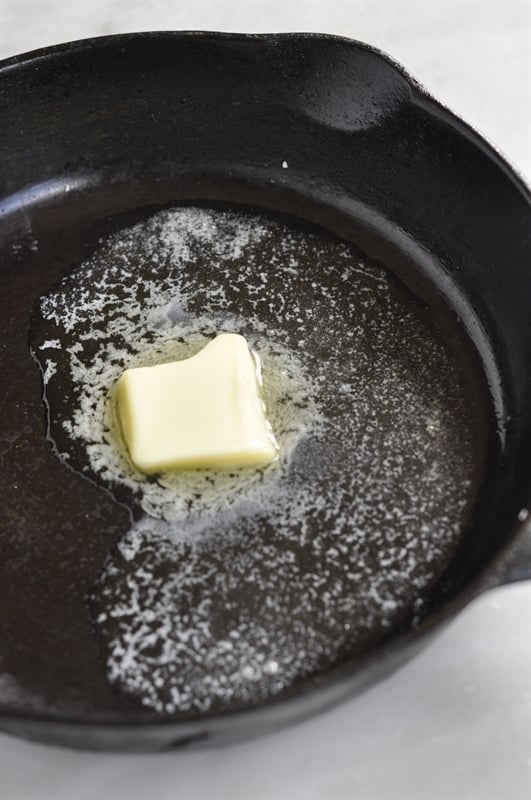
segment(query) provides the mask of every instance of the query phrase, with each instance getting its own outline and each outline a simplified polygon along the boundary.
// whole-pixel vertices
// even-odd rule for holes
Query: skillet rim
[[[522,171],[488,135],[479,130],[463,116],[443,103],[418,79],[396,59],[383,50],[364,41],[336,34],[299,31],[274,33],[248,33],[194,29],[187,30],[161,29],[159,30],[109,34],[84,38],[47,46],[0,59],[0,79],[4,71],[67,53],[79,51],[93,45],[123,42],[135,39],[148,39],[162,36],[176,38],[207,38],[219,40],[267,41],[313,39],[319,41],[333,41],[364,50],[383,60],[408,82],[411,88],[418,92],[421,100],[428,101],[436,109],[448,116],[451,121],[460,125],[479,147],[501,162],[501,166],[509,170],[507,176],[517,183],[531,207],[531,176],[527,179]],[[412,98],[415,103],[418,98]]]

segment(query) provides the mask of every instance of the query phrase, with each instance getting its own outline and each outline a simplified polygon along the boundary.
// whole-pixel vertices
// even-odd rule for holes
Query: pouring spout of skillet
[[[28,738],[92,749],[163,750],[230,741],[276,729],[358,693],[408,660],[475,595],[493,585],[531,577],[531,292],[531,194],[521,178],[483,138],[435,100],[389,57],[361,43],[337,37],[300,34],[255,36],[214,33],[144,33],[87,40],[29,53],[0,63],[0,250],[0,371],[3,396],[0,426],[0,728]],[[219,332],[243,333],[262,358],[264,389],[284,458],[256,478],[225,479],[224,495],[213,476],[133,478],[111,446],[105,412],[115,370],[186,357]],[[149,633],[132,648],[142,622]]]

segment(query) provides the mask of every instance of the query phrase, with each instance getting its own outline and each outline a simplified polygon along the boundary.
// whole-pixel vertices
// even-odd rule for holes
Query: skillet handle
[[[519,581],[531,579],[531,511],[520,512],[520,520],[522,524],[514,540],[501,555],[496,572],[495,585],[504,585]]]

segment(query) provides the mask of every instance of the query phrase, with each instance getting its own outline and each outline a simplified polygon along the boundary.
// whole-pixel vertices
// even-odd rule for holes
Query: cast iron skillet
[[[310,715],[367,686],[405,662],[471,598],[488,587],[531,576],[526,508],[531,504],[531,309],[531,197],[525,184],[489,144],[419,87],[396,63],[364,44],[335,37],[307,35],[255,36],[194,33],[150,33],[94,39],[51,48],[6,60],[0,68],[1,370],[2,521],[0,529],[1,729],[29,738],[97,749],[156,750],[250,736]],[[62,270],[84,259],[112,216],[189,200],[242,203],[291,214],[352,241],[390,268],[429,303],[441,301],[457,316],[480,355],[498,420],[482,487],[485,502],[463,536],[459,549],[430,600],[429,612],[418,627],[397,629],[379,647],[304,681],[292,696],[238,711],[178,719],[151,719],[117,702],[105,682],[77,586],[83,583],[84,568],[94,574],[120,530],[110,519],[111,498],[62,467],[44,441],[39,377],[28,350],[28,326],[35,299]],[[72,509],[68,530],[45,535],[47,507],[65,503]],[[97,507],[103,537],[85,536],[84,518]],[[62,710],[46,706],[46,692],[62,687]],[[75,665],[80,685],[65,684],[62,667]],[[99,699],[95,705],[84,699],[79,685]],[[295,154],[292,169],[281,168],[287,153]],[[23,491],[30,481],[38,491]]]

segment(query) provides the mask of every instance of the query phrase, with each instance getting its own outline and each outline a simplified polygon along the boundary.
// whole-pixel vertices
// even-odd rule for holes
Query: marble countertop
[[[0,735],[0,795],[3,800],[86,800],[93,797],[139,799],[196,798],[318,800],[527,800],[531,789],[531,581],[495,590],[475,601],[414,661],[364,695],[314,719],[274,735],[228,748],[155,756],[124,756],[74,752],[30,744]],[[0,57],[4,57],[54,43],[117,32],[164,29],[224,30],[245,32],[316,31],[340,34],[366,41],[390,53],[442,101],[477,128],[504,153],[527,180],[531,180],[531,2],[527,0],[414,0],[335,0],[279,0],[240,2],[188,0],[92,0],[0,0]]]

